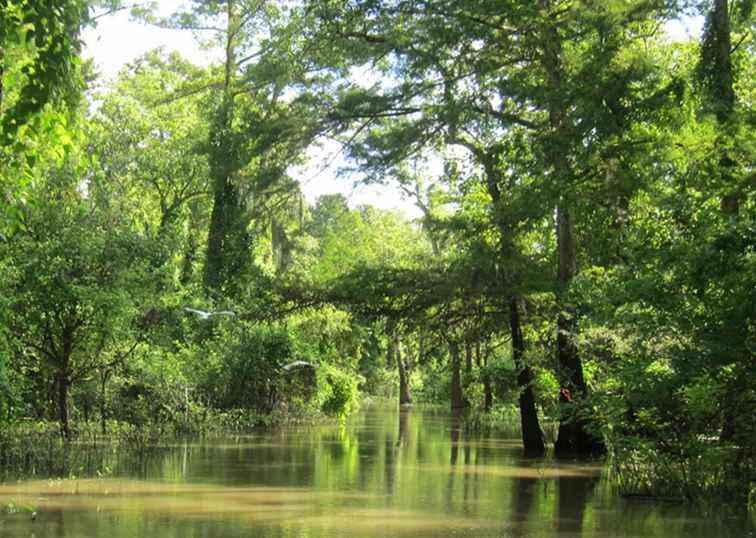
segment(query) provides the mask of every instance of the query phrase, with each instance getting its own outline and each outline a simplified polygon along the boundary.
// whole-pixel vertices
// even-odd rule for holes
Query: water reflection
[[[577,536],[582,536],[584,514],[592,492],[596,485],[597,478],[586,477],[562,476],[558,478],[558,490],[557,494],[558,502],[556,518],[556,528],[559,533]]]
[[[539,480],[529,477],[515,477],[512,481],[513,498],[512,507],[511,518],[513,522],[512,529],[513,536],[518,537],[523,537],[527,536],[528,529],[527,522],[528,522],[536,500],[538,484]]]
[[[411,408],[407,407],[401,407],[398,414],[399,418],[399,424],[398,433],[397,446],[402,446],[405,442],[407,437],[409,420]]]
[[[748,521],[703,518],[680,506],[660,506],[649,503],[628,503],[613,496],[602,484],[600,466],[523,459],[516,432],[497,432],[483,436],[466,431],[463,424],[440,413],[415,409],[391,410],[371,409],[353,418],[344,426],[291,427],[249,436],[237,436],[219,440],[177,444],[135,469],[118,468],[113,477],[83,480],[38,480],[0,485],[0,506],[17,508],[0,512],[0,537],[59,537],[106,536],[113,538],[140,536],[207,538],[222,536],[289,538],[401,536],[424,537],[470,536],[477,537],[579,537],[660,536],[676,538],[703,536],[746,536],[754,530]],[[29,517],[32,508],[40,514],[35,522]]]

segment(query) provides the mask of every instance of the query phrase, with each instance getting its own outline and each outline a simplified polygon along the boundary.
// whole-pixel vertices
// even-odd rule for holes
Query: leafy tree
[[[80,52],[79,31],[88,18],[88,3],[83,1],[49,2],[41,4],[22,0],[5,1],[0,8],[0,72],[2,79],[0,86],[0,104],[3,110],[0,126],[0,146],[5,148],[17,142],[19,149],[25,144],[19,131],[26,126],[42,111],[45,106],[59,96],[65,95],[74,80]]]
[[[204,76],[204,71],[190,64],[175,54],[167,56],[155,51],[138,60],[124,72],[105,94],[90,127],[90,151],[96,157],[98,178],[90,185],[91,193],[99,206],[121,215],[129,215],[134,229],[160,241],[163,245],[163,265],[179,254],[183,256],[179,279],[185,285],[190,282],[209,207],[209,173],[204,141],[207,124],[201,111],[205,100],[202,96],[173,97],[188,83]]]
[[[287,181],[286,170],[310,142],[318,130],[316,118],[310,113],[308,96],[294,88],[311,86],[318,79],[308,73],[307,64],[296,53],[300,47],[296,13],[288,11],[289,19],[284,18],[285,5],[274,2],[263,3],[244,0],[227,0],[223,2],[194,2],[187,10],[178,12],[161,24],[210,33],[223,50],[223,64],[207,79],[188,85],[186,91],[210,91],[212,116],[208,125],[207,151],[213,201],[208,237],[204,275],[205,286],[216,291],[231,291],[249,266],[251,241],[249,225],[254,215],[250,207],[264,207],[268,198],[281,189],[291,189],[292,183]],[[286,91],[294,92],[294,99],[287,96]]]
[[[9,269],[2,281],[5,296],[12,297],[7,323],[18,349],[32,359],[33,370],[53,383],[57,414],[63,435],[67,438],[71,435],[69,398],[71,386],[93,376],[101,365],[106,350],[139,340],[139,331],[136,322],[139,315],[138,292],[141,280],[149,273],[144,273],[144,243],[129,231],[115,227],[73,189],[64,184],[72,178],[63,171],[64,182],[51,184],[48,192],[38,198],[38,205],[28,220],[29,232],[15,236],[3,246],[4,256],[11,260]]]
[[[41,3],[22,0],[11,0],[0,3],[0,198],[4,199],[0,223],[0,232],[12,232],[24,226],[24,208],[28,202],[30,188],[38,172],[37,163],[53,160],[60,162],[65,152],[71,148],[70,117],[66,110],[74,111],[80,97],[80,29],[88,21],[89,5],[85,0],[55,1]]]

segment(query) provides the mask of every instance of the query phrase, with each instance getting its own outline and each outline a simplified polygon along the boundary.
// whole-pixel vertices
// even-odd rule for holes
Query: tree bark
[[[71,436],[68,398],[71,381],[71,358],[74,348],[75,326],[65,326],[62,331],[60,352],[56,375],[58,412],[62,435],[67,442]]]
[[[525,344],[522,332],[519,311],[519,299],[514,295],[510,301],[510,325],[512,353],[515,366],[518,370],[519,404],[521,420],[521,427],[523,446],[525,454],[531,456],[542,456],[545,452],[544,436],[540,427],[532,384],[533,376],[531,368],[524,364],[524,358]]]
[[[215,139],[210,157],[210,172],[213,179],[214,195],[208,241],[204,278],[206,287],[217,290],[223,290],[244,265],[244,256],[248,256],[247,248],[246,225],[243,216],[243,209],[237,186],[233,183],[233,176],[237,159],[227,132],[230,128],[231,105],[229,96],[222,105],[216,125],[221,132],[213,135]]]
[[[197,237],[200,232],[200,209],[199,204],[196,200],[192,200],[189,205],[190,209],[188,227],[189,227],[181,266],[179,281],[182,286],[188,285],[192,278],[194,269],[194,262],[196,258],[198,246]]]
[[[472,359],[472,351],[473,353],[472,344],[469,340],[465,342],[465,372],[469,377],[472,373],[473,364]]]
[[[71,434],[69,415],[68,396],[70,385],[70,381],[66,372],[60,372],[57,377],[57,391],[58,409],[61,432],[62,435],[66,441],[70,440]]]
[[[5,54],[4,49],[0,46],[0,117],[2,117],[4,112],[4,85],[5,63]],[[3,31],[0,31],[0,35],[3,37],[0,40],[0,44],[4,42],[5,38]]]
[[[575,340],[577,329],[577,313],[574,307],[568,304],[565,296],[570,283],[576,272],[576,245],[573,233],[573,225],[571,215],[563,205],[557,209],[558,282],[557,289],[558,304],[560,308],[557,321],[557,355],[560,378],[560,391],[559,396],[563,411],[560,421],[558,437],[555,446],[555,455],[562,457],[599,455],[605,452],[603,441],[588,432],[586,422],[574,413],[575,403],[587,394],[587,390],[582,365]]]
[[[488,413],[491,411],[493,403],[493,395],[491,379],[487,370],[489,351],[487,342],[482,351],[480,342],[477,343],[476,352],[477,363],[483,374],[482,379],[484,398],[484,412]]]
[[[732,48],[731,41],[730,12],[727,0],[714,0],[713,8],[709,15],[707,34],[711,48],[709,61],[714,63],[712,71],[714,79],[709,81],[714,99],[717,118],[720,123],[727,123],[734,109],[735,97],[733,85],[733,76],[731,52]]]
[[[723,131],[719,138],[727,137],[726,127],[730,120],[735,106],[735,94],[733,84],[733,73],[731,53],[731,40],[730,17],[728,0],[715,0],[712,12],[710,16],[710,22],[714,48],[714,80],[711,80],[717,120]],[[724,192],[720,203],[722,211],[733,216],[739,214],[740,202],[740,197],[735,186],[733,169],[735,164],[724,141],[719,141],[721,156],[719,162]]]
[[[101,429],[101,433],[106,436],[107,432],[107,415],[106,394],[107,382],[111,373],[107,370],[102,372],[100,382],[101,382],[100,391],[100,407]]]
[[[459,346],[457,342],[453,340],[449,340],[449,349],[451,360],[451,408],[453,412],[456,412],[466,408],[468,406],[463,396],[460,371],[461,367],[461,360]]]
[[[409,387],[409,382],[407,368],[401,349],[401,344],[397,330],[395,331],[392,340],[393,355],[395,359],[399,375],[399,401],[400,405],[407,405],[412,403]]]

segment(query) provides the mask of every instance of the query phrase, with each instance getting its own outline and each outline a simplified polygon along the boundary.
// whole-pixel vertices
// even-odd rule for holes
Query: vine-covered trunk
[[[207,247],[204,280],[205,288],[231,292],[234,280],[240,276],[248,264],[249,256],[249,237],[247,229],[246,204],[241,195],[235,176],[239,168],[238,141],[233,132],[233,123],[235,111],[233,86],[236,66],[236,53],[239,18],[235,1],[228,0],[226,4],[227,12],[227,22],[224,75],[222,100],[210,129],[209,137],[210,143],[209,162],[213,193],[213,201]]]
[[[523,447],[526,455],[539,456],[545,454],[545,446],[543,434],[539,423],[534,393],[532,385],[533,375],[530,366],[524,364],[524,358],[525,344],[522,332],[519,311],[519,301],[517,297],[513,296],[510,301],[510,329],[513,360],[518,371],[519,402]]]
[[[274,262],[277,274],[283,273],[287,270],[291,263],[292,247],[291,242],[286,233],[285,227],[281,224],[277,218],[271,217],[270,223],[271,233],[271,248]]]
[[[226,132],[230,129],[231,102],[223,104],[215,127],[222,132],[212,135],[214,142],[210,157],[210,171],[213,181],[213,205],[208,236],[204,281],[207,288],[218,290],[228,289],[234,277],[239,275],[244,269],[249,256],[244,204],[240,197],[239,189],[234,180],[235,163],[237,159],[230,138]]]
[[[493,396],[492,385],[490,377],[487,373],[484,377],[484,412],[488,413],[491,411],[493,403]]]

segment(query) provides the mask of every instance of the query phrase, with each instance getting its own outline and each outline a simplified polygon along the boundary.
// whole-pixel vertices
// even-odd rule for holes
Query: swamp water
[[[93,479],[37,480],[0,485],[0,537],[71,538],[98,537],[218,538],[227,537],[298,538],[337,537],[635,537],[756,537],[752,521],[720,511],[710,515],[690,507],[618,498],[607,485],[600,465],[557,463],[550,459],[524,460],[516,434],[468,434],[443,413],[413,409],[404,411],[369,408],[340,426],[336,424],[288,427],[258,434],[169,447],[127,475],[118,470],[114,476]]]

